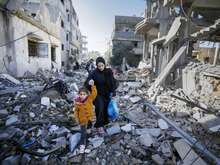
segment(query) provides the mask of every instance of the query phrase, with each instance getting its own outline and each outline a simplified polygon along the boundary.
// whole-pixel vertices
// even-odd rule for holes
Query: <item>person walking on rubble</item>
[[[78,97],[75,100],[75,109],[74,114],[76,121],[80,124],[81,134],[81,138],[79,143],[80,145],[80,153],[84,153],[87,139],[87,133],[91,133],[92,121],[94,117],[93,106],[93,102],[97,95],[97,92],[96,87],[93,80],[91,80],[88,82],[91,87],[91,95],[89,91],[89,90],[84,87],[81,88],[78,93]]]
[[[95,67],[94,60],[92,59],[90,59],[86,65],[86,69],[88,73],[89,74],[93,72],[94,69],[95,71]]]
[[[94,101],[96,117],[96,122],[94,126],[96,127],[99,133],[103,135],[105,134],[104,127],[105,125],[109,123],[108,119],[108,115],[107,111],[108,105],[110,101],[111,96],[115,96],[115,91],[117,87],[115,78],[114,78],[112,70],[110,68],[106,68],[106,64],[104,58],[100,57],[99,56],[96,60],[96,68],[88,77],[84,85],[88,87],[88,83],[90,79],[93,79],[95,84],[97,88],[97,96],[95,100]]]

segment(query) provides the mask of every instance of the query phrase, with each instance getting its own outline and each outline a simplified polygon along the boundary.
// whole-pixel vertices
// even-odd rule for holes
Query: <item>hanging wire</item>
[[[37,30],[38,31],[31,32],[28,33],[18,38],[13,40],[0,45],[0,47],[3,47],[13,43],[24,38],[29,35],[30,35],[35,33],[40,30]]]

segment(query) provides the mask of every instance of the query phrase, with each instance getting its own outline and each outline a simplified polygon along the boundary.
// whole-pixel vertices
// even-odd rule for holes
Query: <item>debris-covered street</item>
[[[204,160],[208,160],[202,149],[194,147],[201,143],[204,147],[215,155],[219,155],[219,136],[218,131],[220,123],[218,116],[219,100],[203,92],[203,88],[197,91],[190,98],[184,93],[182,89],[160,88],[160,92],[157,97],[156,106],[150,103],[147,91],[149,88],[149,82],[143,82],[148,75],[145,69],[136,69],[130,70],[122,75],[117,77],[120,82],[116,98],[120,108],[120,117],[106,126],[106,136],[100,137],[95,131],[88,139],[88,145],[83,155],[75,152],[79,138],[79,127],[72,118],[72,101],[77,92],[78,88],[86,78],[86,72],[84,69],[73,72],[70,77],[62,73],[43,72],[41,70],[35,75],[24,77],[18,80],[8,75],[1,75],[1,131],[0,135],[1,145],[1,157],[2,163],[16,164],[19,160],[23,164],[29,163],[32,164],[46,163],[66,164],[70,163],[89,164],[118,164],[119,160],[122,164],[175,164],[182,161],[189,165],[191,162],[206,164]],[[184,140],[187,136],[195,145],[187,144]],[[68,94],[62,93],[65,87],[68,88]],[[172,122],[178,129],[169,124],[166,120]],[[163,117],[153,111],[160,111],[163,115]],[[198,104],[206,101],[209,96],[209,101],[205,104]],[[203,83],[208,83],[207,79],[202,79]],[[209,94],[213,95],[218,91],[215,91]],[[199,97],[199,102],[193,101]],[[138,76],[139,82],[135,80]]]
[[[0,4],[0,165],[33,165],[40,164],[67,165],[71,164],[92,165],[131,165],[135,164],[154,165],[220,165],[220,38],[220,0],[143,0],[132,2],[126,0],[112,1],[107,4],[101,0],[59,0],[2,0]],[[105,35],[110,22],[114,26],[109,29],[109,40]],[[105,7],[108,8],[109,14],[103,13]],[[127,11],[136,5],[137,9]]]

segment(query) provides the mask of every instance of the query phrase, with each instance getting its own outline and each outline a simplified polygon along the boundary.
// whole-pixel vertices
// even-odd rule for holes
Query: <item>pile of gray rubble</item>
[[[198,88],[196,82],[194,90],[186,84],[183,89],[167,89],[160,87],[154,103],[150,102],[151,99],[147,92],[150,86],[150,79],[146,78],[149,73],[147,70],[135,70],[129,71],[121,77],[123,77],[117,90],[117,96],[114,98],[117,102],[120,109],[120,117],[106,126],[106,136],[101,136],[94,130],[92,134],[88,139],[88,144],[84,154],[77,153],[77,144],[80,138],[79,127],[72,117],[73,99],[76,96],[78,88],[82,85],[86,77],[86,73],[83,69],[70,74],[56,73],[40,70],[35,76],[27,73],[25,77],[18,79],[6,74],[0,75],[0,160],[2,165],[15,164],[38,164],[42,163],[47,164],[115,164],[156,164],[160,165],[167,164],[173,165],[178,164],[206,165],[218,162],[218,157],[220,157],[219,132],[220,127],[219,110],[219,86],[220,82],[218,77],[209,76],[199,82],[199,77],[204,76],[204,68],[199,70],[200,65],[191,64],[185,68],[185,76],[196,67],[195,80],[200,83],[201,88]],[[212,91],[205,92],[206,85],[211,87]],[[189,94],[185,90],[189,88],[192,89]],[[214,96],[210,98],[208,94]],[[211,102],[215,99],[215,103]],[[206,97],[209,99],[208,103]]]

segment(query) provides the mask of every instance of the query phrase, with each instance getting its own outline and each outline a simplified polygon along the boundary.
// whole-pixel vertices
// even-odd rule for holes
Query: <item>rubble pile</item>
[[[39,70],[35,76],[27,73],[24,77],[18,80],[8,75],[1,75],[1,80],[0,103],[0,151],[1,149],[0,159],[2,164],[18,164],[19,162],[22,164],[36,164],[42,162],[56,163],[57,161],[62,164],[63,160],[59,158],[59,161],[56,155],[66,155],[69,151],[68,145],[72,135],[77,130],[79,130],[76,123],[72,117],[72,101],[78,90],[77,84],[81,83],[80,78],[87,75],[80,73],[76,73],[75,78],[66,76],[61,73],[57,73]],[[69,91],[67,95],[63,95],[63,92],[66,87]]]
[[[183,138],[176,130],[169,126],[167,122],[160,118],[146,107],[143,99],[146,94],[147,88],[144,87],[140,88],[140,82],[125,82],[120,84],[118,91],[118,94],[115,99],[116,99],[120,106],[120,113],[121,115],[118,120],[110,124],[106,129],[107,135],[104,140],[102,139],[98,139],[103,143],[96,149],[94,149],[94,145],[90,140],[89,147],[91,151],[84,159],[84,164],[118,164],[119,160],[123,164],[177,164],[181,162],[188,164],[193,164],[193,160],[197,163],[206,164],[204,160],[183,140]],[[193,156],[189,156],[186,151],[181,149],[186,147],[193,152]],[[182,120],[178,125],[182,127],[185,123]],[[79,157],[82,159],[80,155],[75,161],[79,160]],[[140,89],[142,92],[138,92]]]
[[[147,91],[150,85],[141,80],[130,81],[130,79],[122,81],[117,90],[117,94],[114,98],[118,104],[120,111],[120,115],[118,119],[109,123],[105,128],[106,132],[105,136],[100,136],[94,128],[88,138],[85,154],[79,154],[77,145],[80,139],[79,127],[72,117],[72,101],[83,81],[85,81],[86,75],[84,70],[80,70],[67,75],[59,73],[41,72],[35,77],[19,79],[20,83],[12,86],[5,82],[0,85],[9,92],[7,94],[1,91],[0,98],[1,103],[0,118],[0,151],[1,149],[0,158],[2,164],[12,163],[13,164],[37,164],[41,163],[58,164],[113,164],[153,164],[208,164],[208,160],[192,146],[187,143],[181,134],[156,114],[145,104],[148,99]],[[194,137],[195,134],[200,141],[199,133],[204,130],[195,123],[200,120],[201,124],[207,125],[203,117],[215,118],[205,114],[201,108],[190,106],[184,102],[172,96],[174,94],[180,97],[187,98],[183,91],[179,89],[175,91],[167,90],[162,89],[157,97],[156,105],[165,116],[173,121],[179,127]],[[208,143],[207,147],[213,151],[219,151],[218,144],[212,145]],[[208,126],[214,131],[217,127],[211,122]],[[66,84],[69,93],[63,95],[63,91]],[[137,70],[132,73],[141,74]],[[62,79],[62,83],[56,79]],[[15,91],[9,89],[20,89]],[[215,141],[219,138],[215,136]]]
[[[220,67],[218,66],[213,66],[209,64],[193,63],[191,63],[185,68],[184,73],[185,73],[183,79],[185,79],[185,81],[188,81],[184,86],[183,90],[190,96],[194,99],[199,100],[197,101],[202,102],[205,104],[209,107],[217,112],[220,108]]]
[[[126,71],[122,74],[120,74],[116,75],[116,78],[120,81],[136,81],[141,82],[141,83],[146,85],[150,85],[151,81],[151,78],[150,73],[151,73],[150,69],[144,68],[131,68],[130,70]]]

